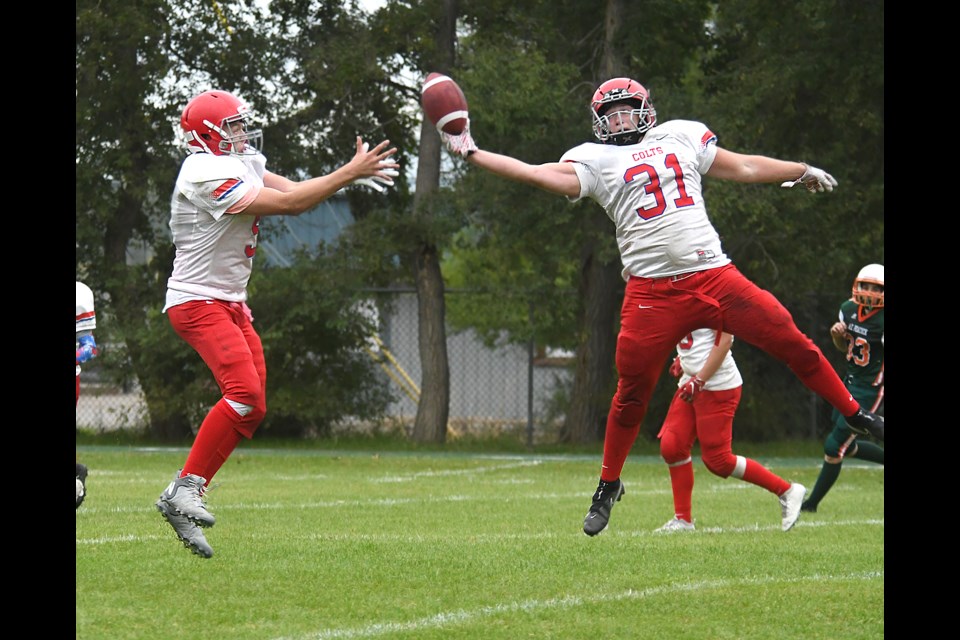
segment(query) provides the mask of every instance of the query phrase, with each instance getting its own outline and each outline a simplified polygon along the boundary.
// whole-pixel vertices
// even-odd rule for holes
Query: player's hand
[[[845,322],[839,321],[830,327],[830,336],[835,348],[841,351],[846,351],[848,346],[848,334]]]
[[[392,178],[397,176],[400,174],[396,170],[388,169],[381,171],[388,177],[375,176],[368,178],[362,178],[354,180],[352,184],[367,186],[381,193],[385,191],[385,187],[391,187],[395,184]]]
[[[464,158],[479,150],[471,135],[469,125],[469,118],[462,134],[452,135],[441,131],[440,136],[448,150],[451,154],[460,156]]]
[[[705,381],[698,376],[694,376],[687,381],[680,389],[679,392],[681,399],[688,402],[692,402],[698,393],[702,391],[705,384]]]
[[[395,182],[391,179],[400,175],[396,169],[388,167],[388,168],[381,169],[380,173],[384,175],[376,175],[364,178],[355,179],[351,184],[357,184],[369,187],[380,193],[384,192],[386,187],[393,187]],[[364,142],[362,149],[364,153],[368,152],[370,143]],[[394,164],[388,160],[379,160],[380,166]]]
[[[676,356],[671,364],[669,369],[669,373],[673,376],[679,378],[683,373],[683,371],[679,356]]]
[[[76,364],[88,362],[98,355],[98,348],[92,335],[83,335],[78,338],[78,342],[80,346],[76,349]]]
[[[805,164],[806,170],[802,176],[796,180],[782,183],[781,187],[788,188],[801,183],[812,193],[817,192],[832,191],[834,187],[838,185],[837,181],[833,176],[818,168]]]
[[[846,326],[841,320],[832,325],[830,331],[832,336],[836,339],[844,339],[847,333]]]

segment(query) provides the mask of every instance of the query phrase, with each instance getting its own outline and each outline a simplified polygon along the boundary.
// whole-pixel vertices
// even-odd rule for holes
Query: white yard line
[[[588,597],[572,595],[544,600],[533,600],[482,607],[471,610],[459,610],[439,613],[431,616],[408,622],[377,623],[353,629],[324,629],[305,635],[279,637],[273,640],[335,640],[371,638],[392,633],[417,631],[460,623],[472,623],[478,620],[506,613],[526,613],[554,609],[564,609],[596,604],[607,604],[613,601],[634,601],[677,593],[687,593],[723,589],[734,587],[807,582],[848,581],[868,581],[883,580],[884,572],[867,572],[869,573],[828,575],[819,574],[790,578],[775,576],[737,580],[712,580],[693,582],[684,582],[641,590],[631,590],[618,594],[600,594]]]

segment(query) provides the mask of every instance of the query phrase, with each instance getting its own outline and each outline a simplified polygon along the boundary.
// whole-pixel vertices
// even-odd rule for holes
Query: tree
[[[488,13],[476,14],[459,77],[470,101],[474,135],[482,146],[536,163],[556,159],[580,134],[575,124],[566,130],[554,116],[569,101],[585,104],[599,79],[622,73],[641,80],[651,91],[661,119],[687,118],[704,121],[720,135],[721,145],[736,150],[807,159],[829,169],[843,166],[840,189],[823,198],[773,187],[707,181],[712,216],[729,254],[744,272],[779,296],[797,315],[798,322],[819,343],[825,343],[827,331],[810,331],[833,313],[834,303],[822,304],[848,289],[851,275],[865,262],[882,261],[883,226],[882,115],[882,11],[874,4],[838,7],[832,2],[812,2],[785,24],[779,5],[748,0],[717,5],[694,0],[686,3],[571,4],[511,3],[493,3]],[[453,248],[456,255],[471,250],[469,275],[460,283],[492,284],[491,296],[505,302],[511,281],[530,289],[538,270],[509,257],[519,253],[545,269],[544,285],[556,271],[535,258],[545,254],[571,256],[582,246],[580,292],[584,296],[605,291],[599,264],[612,265],[609,222],[601,217],[579,229],[562,225],[570,218],[586,222],[591,212],[552,205],[552,215],[540,212],[538,195],[524,189],[511,201],[512,187],[466,173],[457,188],[476,229]],[[809,412],[797,410],[798,381],[781,364],[744,344],[737,351],[750,384],[743,419],[756,418],[750,437],[768,437],[772,434],[801,434]],[[569,440],[597,438],[612,389],[588,395],[586,388],[602,389],[598,376],[613,368],[603,363],[603,352],[612,353],[614,328],[607,339],[598,335],[608,324],[587,314],[605,306],[597,299],[579,310],[576,385],[563,434]],[[664,383],[656,391],[646,421],[654,424],[665,412],[672,386]],[[573,64],[584,71],[576,79],[540,66],[542,59]],[[545,136],[564,140],[559,150],[534,140]],[[477,322],[494,334],[495,319],[488,313]],[[540,86],[514,67],[549,79]],[[514,96],[533,93],[539,109]],[[510,335],[521,342],[527,334],[517,325]],[[652,50],[676,55],[644,55]],[[519,307],[506,315],[521,318]],[[582,84],[589,86],[586,95],[577,92]],[[851,23],[863,27],[849,34]],[[557,224],[548,229],[544,216]]]
[[[809,160],[835,174],[841,188],[824,198],[763,186],[708,182],[712,217],[739,269],[779,296],[818,344],[827,340],[824,325],[860,265],[883,260],[883,6],[874,0],[859,4],[814,0],[794,9],[786,23],[778,4],[749,0],[712,3],[702,0],[584,3],[576,0],[390,1],[373,15],[363,13],[356,2],[273,0],[268,6],[246,0],[120,3],[80,1],[77,6],[77,271],[98,293],[99,341],[126,347],[105,350],[102,361],[121,375],[139,380],[149,405],[153,430],[166,437],[186,436],[194,422],[190,408],[215,393],[199,359],[176,337],[159,311],[174,252],[166,231],[168,193],[181,158],[175,143],[176,116],[189,97],[212,85],[239,93],[263,115],[270,167],[286,175],[319,175],[343,163],[358,133],[368,140],[388,138],[400,148],[404,170],[418,159],[415,193],[403,177],[386,195],[352,187],[344,193],[358,222],[342,237],[334,263],[355,286],[416,283],[420,302],[423,391],[414,438],[441,443],[445,437],[449,391],[445,325],[474,328],[490,341],[537,342],[577,349],[574,392],[562,438],[583,443],[600,437],[616,379],[613,357],[621,282],[611,223],[593,202],[570,203],[469,170],[440,152],[440,140],[418,110],[419,82],[430,70],[447,72],[461,83],[470,101],[473,130],[481,146],[537,163],[556,160],[569,147],[592,138],[585,108],[599,82],[616,73],[634,76],[650,89],[662,119],[687,118],[705,121],[731,149]],[[738,357],[758,400],[745,395],[741,423],[757,415],[760,429],[796,423],[796,383],[784,368],[745,346]],[[447,309],[444,294],[449,286],[483,290],[497,306]],[[276,322],[294,321],[296,313],[324,314],[325,305],[304,304]],[[252,288],[266,296],[266,277],[255,270]],[[662,396],[658,387],[648,415],[655,419]],[[293,326],[276,344],[297,339]],[[135,251],[146,256],[145,262],[127,259]],[[348,351],[353,335],[339,336]],[[321,280],[305,274],[306,287]]]
[[[847,298],[853,277],[864,264],[884,261],[884,107],[883,2],[844,3],[816,0],[793,8],[789,22],[783,20],[782,5],[752,0],[719,3],[712,27],[713,47],[706,51],[700,69],[688,79],[701,90],[694,112],[705,114],[722,147],[810,162],[832,173],[840,183],[833,193],[815,196],[793,190],[718,182],[708,183],[712,218],[738,268],[760,285],[772,291],[793,314],[798,326],[816,342],[827,357],[840,365],[827,334],[841,301]],[[828,426],[830,407],[800,384],[784,366],[764,354],[745,345],[736,347],[738,362],[747,382],[738,419],[738,434],[756,440],[782,436],[807,437],[821,425]]]
[[[664,78],[663,86],[679,86],[685,67],[693,62],[697,48],[705,39],[706,2],[658,3],[654,12],[650,6],[611,1],[601,6],[575,2],[547,3],[532,1],[485,3],[482,9],[471,5],[469,17],[474,32],[464,43],[460,77],[469,98],[474,132],[483,147],[513,155],[532,163],[555,161],[579,140],[591,139],[586,108],[599,81],[618,75]],[[590,442],[602,438],[610,399],[615,389],[614,353],[617,330],[617,313],[623,288],[620,263],[611,223],[601,208],[590,201],[567,205],[551,195],[531,194],[529,187],[510,185],[495,177],[468,175],[458,187],[473,192],[474,198],[465,197],[473,225],[481,224],[481,232],[471,234],[471,249],[482,247],[490,268],[472,268],[466,275],[465,284],[488,288],[501,300],[510,300],[508,286],[517,289],[518,278],[509,274],[518,261],[503,258],[510,255],[528,256],[532,267],[524,270],[521,290],[529,291],[533,301],[521,302],[507,315],[520,318],[531,305],[536,315],[536,300],[547,300],[563,309],[560,317],[577,319],[566,327],[569,343],[577,352],[572,394],[560,436],[566,442]],[[536,321],[531,326],[511,332],[511,339],[520,343],[541,327],[550,327],[545,337],[557,339],[557,323]],[[678,54],[638,59],[633,54],[639,32],[645,44]],[[567,301],[573,301],[572,314],[567,315]],[[484,263],[478,255],[470,264]]]
[[[115,376],[139,380],[148,406],[151,432],[160,439],[188,437],[204,407],[215,401],[218,391],[196,354],[175,335],[160,311],[174,253],[166,228],[170,192],[182,155],[176,142],[177,116],[190,97],[212,86],[231,91],[247,99],[266,120],[267,153],[278,172],[296,175],[327,173],[352,155],[359,122],[396,132],[395,141],[403,143],[402,119],[396,119],[389,94],[360,92],[350,71],[362,71],[358,81],[389,72],[363,56],[368,38],[353,37],[368,32],[355,7],[336,2],[321,3],[322,20],[301,3],[273,3],[278,10],[300,10],[307,29],[300,39],[273,40],[288,13],[266,15],[264,5],[242,1],[212,3],[189,0],[130,4],[109,0],[95,3],[83,1],[77,5],[77,272],[99,292],[100,342],[111,345],[102,361]],[[351,189],[355,213],[374,210],[372,196]],[[316,41],[338,43],[340,57],[316,56]],[[273,82],[286,76],[280,69],[305,69],[301,84]],[[267,394],[278,420],[285,416],[283,396],[273,395],[273,384]],[[388,198],[401,199],[406,191],[403,181]],[[132,249],[144,254],[145,262],[127,260]],[[303,290],[300,295],[319,297],[330,292]],[[302,65],[302,60],[322,60],[329,66]],[[346,333],[340,347],[348,352],[352,343]],[[282,367],[271,380],[282,381]],[[291,144],[270,146],[286,138]],[[263,429],[271,427],[269,414]]]

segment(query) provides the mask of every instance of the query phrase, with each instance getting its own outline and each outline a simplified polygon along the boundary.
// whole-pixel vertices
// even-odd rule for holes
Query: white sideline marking
[[[674,593],[724,589],[731,587],[789,583],[860,580],[864,582],[883,578],[883,572],[867,572],[863,573],[832,575],[815,574],[796,578],[785,578],[777,576],[739,580],[717,580],[680,583],[640,590],[631,590],[618,594],[606,594],[589,597],[572,595],[544,600],[528,600],[523,602],[481,607],[472,611],[462,610],[441,613],[409,622],[377,623],[354,629],[327,629],[305,635],[279,637],[273,640],[322,640],[368,638],[396,632],[409,632],[458,623],[469,623],[478,619],[504,613],[522,612],[526,613],[555,608],[565,608],[627,600],[639,600]]]
[[[76,545],[94,545],[115,543],[122,542],[141,542],[151,540],[168,539],[168,536],[151,535],[147,536],[123,535],[118,536],[105,536],[89,539],[83,539],[77,538]]]

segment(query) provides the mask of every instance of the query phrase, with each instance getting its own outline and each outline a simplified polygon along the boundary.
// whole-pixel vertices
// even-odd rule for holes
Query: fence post
[[[528,343],[528,381],[527,404],[528,415],[527,426],[527,447],[532,449],[533,445],[534,424],[533,417],[534,371],[535,339],[535,332],[533,331],[534,321],[534,314],[533,303],[531,299],[529,306],[529,322],[531,331]]]

